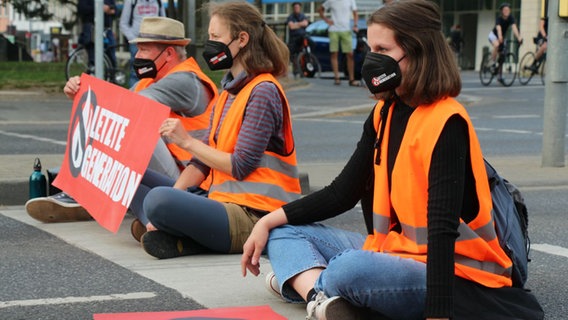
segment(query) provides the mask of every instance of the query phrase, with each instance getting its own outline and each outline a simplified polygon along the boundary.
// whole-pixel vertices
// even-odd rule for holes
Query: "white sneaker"
[[[56,222],[83,221],[92,220],[92,218],[88,212],[70,196],[63,192],[62,192],[46,197],[33,198],[27,201],[25,205],[25,209],[30,216],[35,219],[45,223]]]
[[[265,280],[265,286],[268,291],[273,295],[279,298],[284,300],[279,289],[280,287],[276,278],[274,272],[271,271],[266,275]]]
[[[329,298],[322,292],[318,292],[316,296],[315,300],[309,301],[307,305],[307,320],[315,319],[316,320],[333,320],[372,319],[372,317],[362,309],[351,304],[346,300],[341,297],[337,296]]]

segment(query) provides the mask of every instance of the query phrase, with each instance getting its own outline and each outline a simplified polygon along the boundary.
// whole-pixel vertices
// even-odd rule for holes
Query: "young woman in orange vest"
[[[151,223],[158,230],[145,233],[141,239],[144,250],[152,256],[163,259],[209,251],[224,253],[242,252],[242,246],[257,219],[288,202],[299,198],[301,194],[289,105],[283,90],[276,77],[287,75],[288,50],[286,45],[263,20],[259,10],[247,2],[228,2],[221,4],[210,4],[209,40],[205,44],[203,56],[211,70],[229,69],[222,81],[223,90],[214,108],[209,128],[208,139],[204,142],[193,138],[186,132],[178,119],[166,119],[160,129],[161,135],[193,155],[191,163],[182,173],[173,188],[161,187],[151,189],[144,201],[144,209]],[[208,184],[208,195],[204,197],[187,192],[186,188],[197,186],[204,183]]]
[[[176,20],[164,17],[144,17],[140,26],[140,35],[129,42],[138,46],[134,62],[134,67],[136,74],[140,80],[131,89],[144,96],[170,107],[170,117],[179,119],[188,133],[196,139],[205,139],[213,107],[218,97],[218,89],[214,83],[201,69],[193,57],[187,57],[186,47],[192,40],[184,37],[185,31],[183,24]],[[148,192],[153,188],[159,186],[173,186],[183,170],[188,164],[191,159],[192,155],[166,139],[159,139],[150,161],[148,169],[145,173],[130,206],[130,210],[136,217],[131,226],[131,233],[138,242],[144,232],[155,229],[150,223],[143,209],[143,201]],[[203,192],[198,188],[194,188],[192,192]]]
[[[522,289],[511,288],[511,261],[499,245],[491,216],[491,196],[479,142],[465,108],[454,99],[461,91],[460,75],[451,50],[444,39],[438,8],[433,2],[424,0],[395,1],[374,12],[368,20],[368,40],[371,50],[363,63],[362,74],[368,88],[379,101],[364,125],[364,131],[354,153],[341,173],[328,187],[288,204],[266,215],[258,221],[244,246],[241,263],[243,275],[249,271],[255,275],[260,273],[259,257],[266,248],[274,272],[267,275],[267,288],[287,301],[298,302],[307,301],[308,318],[328,319],[537,319],[543,315],[537,301]],[[354,207],[360,200],[362,204],[369,235],[337,229],[314,223],[340,214]]]

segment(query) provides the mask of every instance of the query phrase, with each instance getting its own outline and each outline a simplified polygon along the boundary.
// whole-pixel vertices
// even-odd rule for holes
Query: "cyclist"
[[[511,14],[511,5],[505,2],[499,6],[500,14],[497,18],[496,22],[494,27],[490,33],[488,38],[493,47],[491,58],[495,67],[498,54],[502,49],[504,41],[504,38],[510,26],[514,34],[519,43],[522,43],[522,38],[517,27],[515,19]]]
[[[306,33],[306,28],[309,24],[309,21],[302,11],[302,7],[300,2],[294,2],[292,5],[293,11],[288,17],[286,22],[289,32],[288,49],[289,47],[291,62],[294,58],[300,51],[303,44],[303,39]]]
[[[539,32],[535,38],[535,42],[538,46],[538,49],[535,55],[535,58],[532,64],[529,68],[532,72],[537,72],[541,59],[546,52],[547,48],[547,35],[548,21],[548,17],[544,17],[540,19]]]
[[[82,23],[82,31],[79,38],[79,43],[87,49],[90,67],[94,65],[94,43],[93,39],[94,25],[94,1],[90,0],[79,0],[77,4],[77,12]],[[104,22],[105,46],[114,46],[116,43],[112,29],[111,29],[114,17],[116,13],[116,5],[115,0],[104,0],[103,6],[104,18]],[[114,66],[116,66],[116,58],[114,49],[109,49],[107,53],[111,59]]]

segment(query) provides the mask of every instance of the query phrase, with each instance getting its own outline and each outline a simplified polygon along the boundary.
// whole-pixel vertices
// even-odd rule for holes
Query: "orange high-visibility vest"
[[[263,211],[271,211],[291,201],[299,198],[301,194],[295,147],[294,143],[289,105],[282,88],[278,81],[271,74],[261,74],[252,79],[236,96],[225,116],[222,123],[220,123],[223,110],[228,97],[228,91],[222,92],[214,109],[209,141],[210,146],[225,152],[232,153],[237,142],[248,100],[254,87],[263,82],[268,81],[274,83],[279,91],[283,108],[284,154],[279,154],[269,151],[265,151],[258,167],[240,182],[231,175],[212,168],[209,177],[212,179],[208,197],[218,201],[236,204]],[[216,130],[218,131],[217,142],[214,138]]]
[[[170,70],[165,76],[177,72],[191,72],[196,74],[198,79],[214,94],[207,107],[202,114],[192,117],[182,116],[172,111],[170,113],[169,117],[180,119],[184,127],[191,136],[200,139],[204,136],[208,128],[212,109],[218,96],[218,89],[212,80],[204,73],[201,70],[194,58],[190,57]],[[181,163],[185,164],[191,159],[192,155],[187,151],[172,143],[167,143],[167,146],[171,154]],[[154,83],[156,79],[144,78],[139,81],[134,90],[136,93],[148,87]]]
[[[492,200],[480,145],[470,120],[464,108],[452,98],[448,98],[434,104],[416,107],[408,122],[392,172],[391,191],[389,195],[387,160],[390,121],[394,104],[390,107],[381,147],[381,163],[375,166],[375,182],[373,210],[373,224],[374,234],[368,236],[363,249],[391,254],[426,262],[428,233],[427,220],[428,188],[428,177],[433,150],[448,118],[457,113],[468,123],[471,162],[479,203],[479,211],[475,219],[468,223],[460,219],[459,234],[455,244],[455,275],[491,287],[511,286],[512,262],[499,245],[491,213],[492,209]],[[379,102],[375,108],[374,123],[378,133],[380,128],[380,112],[383,102]],[[391,206],[395,214],[402,232],[392,231],[393,223],[391,219]]]

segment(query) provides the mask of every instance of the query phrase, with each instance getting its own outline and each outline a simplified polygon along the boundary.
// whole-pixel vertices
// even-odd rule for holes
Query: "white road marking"
[[[491,118],[500,119],[524,119],[541,118],[541,116],[536,114],[520,114],[518,115],[499,115],[491,116]]]
[[[156,294],[153,292],[137,292],[133,293],[104,295],[84,297],[67,297],[61,298],[39,299],[24,300],[4,301],[0,301],[0,309],[4,308],[13,307],[31,306],[46,305],[50,305],[74,303],[80,303],[104,301],[115,300],[127,300],[151,298],[156,297]]]
[[[554,255],[562,256],[568,258],[568,248],[547,244],[531,244],[530,246],[531,250],[534,250]]]
[[[503,91],[504,88],[501,86],[488,86],[490,87],[485,87],[477,88],[479,87],[466,88],[462,88],[461,92],[473,92],[478,94],[479,96],[479,92],[490,91]],[[538,91],[543,90],[544,86],[540,85],[532,86],[514,86],[507,88],[507,91],[526,91],[533,90],[533,89]],[[473,83],[470,81],[468,81],[468,83]],[[477,80],[478,84],[480,80]],[[474,83],[477,81],[472,81]],[[493,82],[492,85],[494,84]]]
[[[354,120],[350,120],[330,119],[306,119],[298,118],[300,119],[295,119],[295,121],[303,121],[316,122],[335,123],[344,123],[363,124],[364,122],[365,121]]]
[[[495,131],[506,133],[510,133],[527,134],[531,134],[535,133],[536,135],[536,132],[533,132],[525,130],[521,130],[505,129],[498,129]]]
[[[0,134],[18,138],[35,140],[38,141],[47,142],[59,145],[65,146],[67,143],[66,141],[60,141],[56,140],[32,135],[22,134],[4,131],[0,129]]]
[[[27,121],[0,121],[0,125],[51,125],[67,125],[69,124],[69,120],[63,121],[47,121],[39,120],[31,121],[25,120]]]

